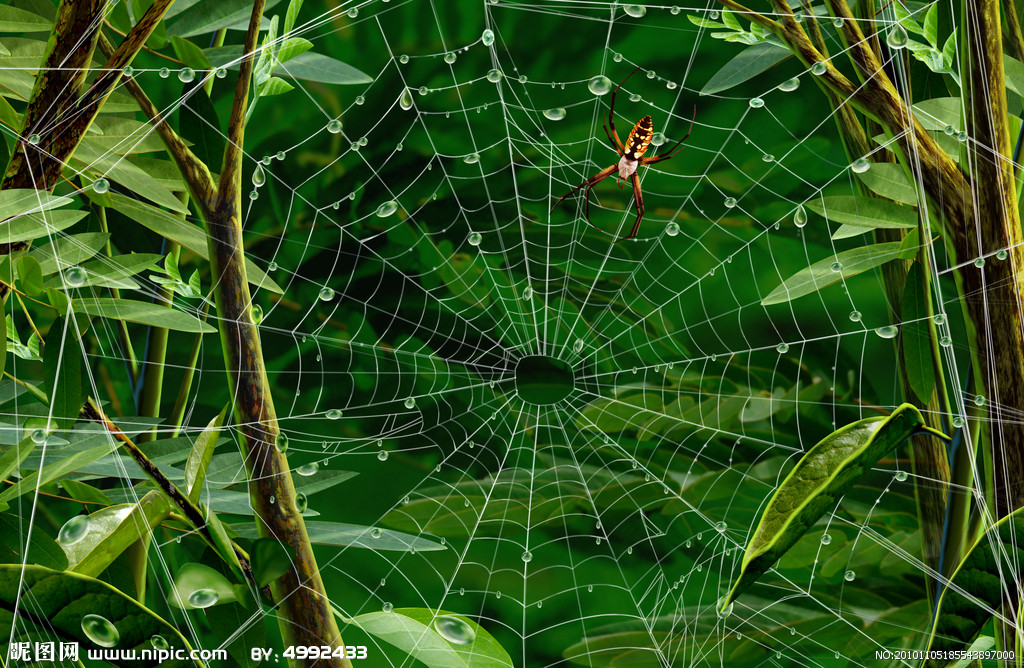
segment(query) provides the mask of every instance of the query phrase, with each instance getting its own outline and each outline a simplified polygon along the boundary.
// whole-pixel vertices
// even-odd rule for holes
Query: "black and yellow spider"
[[[566,198],[586,186],[586,218],[589,223],[589,195],[594,186],[618,171],[617,183],[621,189],[627,179],[631,180],[637,211],[637,217],[630,234],[619,241],[636,237],[645,209],[637,170],[640,165],[649,165],[672,158],[680,150],[682,144],[689,136],[693,126],[693,119],[687,134],[665,153],[654,157],[644,157],[653,137],[653,123],[649,115],[643,117],[632,129],[624,146],[616,132],[614,124],[614,107],[616,94],[623,84],[639,69],[639,65],[612,91],[608,124],[603,126],[608,137],[620,157],[618,162],[601,171],[561,197],[553,206],[552,211]]]

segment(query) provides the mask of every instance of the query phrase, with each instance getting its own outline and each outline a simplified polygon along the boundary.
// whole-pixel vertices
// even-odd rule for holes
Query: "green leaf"
[[[180,134],[192,143],[191,151],[205,164],[218,170],[223,157],[224,147],[224,138],[221,134],[221,126],[216,109],[205,89],[201,78],[197,78],[190,84],[186,84],[184,94],[188,95],[189,105],[181,105],[176,112]]]
[[[5,449],[0,456],[0,481],[6,480],[19,470],[20,465],[29,456],[36,446],[36,444],[31,437],[26,437],[20,442]]]
[[[849,196],[833,196],[807,202],[806,207],[833,222],[871,228],[900,229],[909,229],[917,226],[918,216],[916,209],[871,197]]]
[[[962,101],[960,97],[943,97],[924,100],[913,105],[914,115],[927,130],[944,130],[948,124],[956,130],[962,129]],[[872,165],[872,169],[877,166],[877,163]]]
[[[73,323],[66,319],[58,319],[51,325],[43,358],[44,390],[50,398],[50,411],[59,428],[69,429],[77,419],[79,411],[84,403],[82,361],[82,344],[73,329]]]
[[[65,479],[60,481],[60,485],[71,498],[86,503],[97,504],[103,506],[113,505],[112,501],[100,490],[86,483],[70,479]]]
[[[34,297],[39,296],[43,291],[42,271],[40,263],[33,257],[27,255],[20,258],[17,263],[19,280],[23,291],[28,295]]]
[[[289,35],[292,31],[296,23],[297,18],[304,0],[291,0],[287,9],[284,21],[283,30],[283,35]]]
[[[856,248],[840,252],[834,256],[820,261],[798,272],[786,280],[761,301],[762,305],[768,305],[785,303],[802,296],[814,293],[827,286],[896,259],[911,259],[916,253],[916,249],[901,249],[900,242],[885,242]],[[832,269],[838,261],[839,271]]]
[[[9,514],[0,514],[0,563],[20,565],[24,563],[31,563],[59,570],[67,569],[68,561],[60,545],[41,530],[38,523],[34,526],[28,541],[28,554],[25,553],[25,537],[29,526],[22,518]]]
[[[66,206],[74,201],[71,197],[55,196],[50,193],[33,189],[10,189],[0,191],[0,219],[4,220],[17,216],[49,211]]]
[[[344,523],[306,520],[305,524],[310,540],[314,544],[361,547],[378,551],[396,551],[405,552],[414,550],[418,552],[445,550],[446,546],[419,536],[386,529],[377,529],[380,537],[374,537],[375,533],[372,527]],[[245,522],[230,525],[240,538],[257,539],[259,536],[256,525],[251,522]]]
[[[226,405],[219,414],[212,419],[196,440],[187,460],[185,471],[185,479],[186,493],[193,504],[198,502],[206,476],[207,468],[216,446],[220,431],[230,406]]]
[[[124,186],[130,191],[172,211],[183,213],[187,211],[187,206],[168,188],[133,163],[113,153],[102,152],[83,142],[79,146],[72,161],[77,168],[97,176],[101,175]]]
[[[205,232],[199,227],[150,205],[115,194],[112,198],[112,208],[158,234],[196,253],[204,259],[209,260],[209,251]],[[265,272],[246,257],[246,273],[250,283],[254,285],[278,294],[283,294],[283,289],[267,276]]]
[[[39,487],[68,474],[111,453],[111,445],[104,444],[100,446],[65,456],[52,463],[47,465],[40,471],[34,471],[0,493],[0,508],[11,500],[23,494],[32,492]]]
[[[252,4],[250,0],[219,0],[215,2],[197,2],[175,16],[174,20],[165,25],[168,35],[177,35],[181,37],[189,37],[218,31],[249,20],[252,9]],[[277,4],[279,0],[267,0],[265,10],[269,10]]]
[[[180,567],[175,577],[171,592],[167,598],[167,603],[174,607],[187,610],[208,607],[204,605],[196,606],[189,598],[195,593],[201,590],[211,590],[216,596],[216,601],[212,604],[217,605],[233,602],[237,600],[237,595],[230,581],[220,572],[204,564],[196,563],[186,563]]]
[[[372,78],[351,66],[335,59],[309,51],[296,57],[280,67],[281,72],[292,78],[323,83],[341,85],[366,84],[372,82]],[[237,69],[242,55],[241,46],[218,47],[204,50],[212,65]]]
[[[43,628],[54,630],[64,637],[81,643],[83,649],[103,649],[87,637],[82,629],[82,618],[89,614],[99,615],[113,624],[118,631],[119,641],[114,647],[121,649],[152,649],[150,638],[155,635],[161,635],[170,645],[188,650],[192,647],[176,628],[139,603],[108,584],[89,577],[65,571],[61,572],[37,565],[0,564],[0,607],[11,612],[17,611],[21,618],[32,621]],[[196,668],[197,662],[172,659],[160,664],[163,668]]]
[[[83,298],[74,300],[75,311],[95,316],[131,322],[178,331],[198,333],[213,333],[217,330],[211,325],[202,321],[198,317],[167,306],[152,303],[126,299],[108,298]]]
[[[201,48],[190,41],[177,35],[172,35],[169,40],[173,49],[178,57],[184,64],[193,69],[199,71],[204,71],[213,69]]]
[[[70,310],[71,300],[65,292],[52,288],[46,288],[46,294],[47,300],[51,306],[55,309],[58,315],[63,318],[67,316]]]
[[[275,538],[266,537],[256,540],[250,551],[252,570],[253,576],[260,587],[268,585],[291,569],[293,559],[295,555],[294,549]]]
[[[66,553],[70,571],[96,578],[111,565],[122,553],[139,540],[148,541],[154,528],[166,519],[172,510],[170,504],[161,491],[149,491],[137,504],[116,505],[101,509],[89,515],[88,531],[82,539],[70,545],[60,545]]]
[[[0,9],[0,33],[18,33],[49,32],[53,26],[52,22],[33,13],[4,4]]]
[[[903,404],[887,417],[872,417],[849,424],[826,437],[805,454],[775,491],[748,543],[737,580],[722,604],[722,609],[748,588],[771,567],[880,459],[913,434],[927,432],[946,437],[927,428],[919,411],[912,404]]]
[[[294,87],[286,81],[277,77],[271,77],[262,87],[260,91],[260,97],[269,97],[285,93],[294,89]]]
[[[722,20],[725,25],[732,30],[737,31],[743,31],[741,24],[732,11],[723,8],[721,15]]]
[[[931,630],[928,649],[932,651],[949,651],[964,650],[992,617],[994,612],[1013,616],[1017,609],[1005,609],[1007,582],[1015,580],[1024,556],[1024,547],[1021,543],[1021,537],[1024,533],[1024,507],[999,520],[985,531],[970,547],[941,593],[936,607],[937,613]],[[946,662],[928,661],[923,665],[928,668],[943,666]],[[1012,595],[1014,607],[1018,602],[1018,596]]]
[[[47,238],[70,227],[88,215],[88,211],[80,210],[68,210],[66,211],[51,211],[44,213],[33,213],[0,222],[0,244],[11,244],[21,241],[27,241],[38,238]]]
[[[692,15],[688,15],[687,17],[690,22],[699,27],[714,29],[725,29],[727,26],[719,22]]]
[[[87,232],[68,236],[63,235],[33,250],[28,254],[40,262],[42,272],[45,277],[66,267],[76,265],[86,261],[95,256],[104,246],[110,235],[106,233]]]
[[[892,163],[874,163],[868,171],[856,175],[868,189],[881,196],[909,206],[917,206],[918,202],[917,190],[907,177],[900,165]]]
[[[700,95],[710,95],[727,90],[756,76],[792,56],[791,50],[773,43],[765,42],[751,46],[742,51],[716,72],[700,91]],[[724,17],[727,11],[723,11]]]
[[[919,262],[914,262],[908,272],[902,298],[901,335],[903,357],[908,381],[915,394],[926,405],[934,390],[936,381],[932,361],[931,335],[928,323],[927,305],[922,278],[922,270]]]
[[[933,3],[928,9],[925,14],[922,31],[924,36],[932,46],[937,46],[938,12],[938,3]]]
[[[402,650],[429,668],[510,668],[514,665],[508,654],[488,631],[465,616],[445,611],[420,608],[399,608],[389,612],[375,612],[348,618],[334,610],[341,620],[355,625],[365,632]],[[439,625],[444,629],[451,629],[446,634],[473,640],[464,644],[453,643],[436,631]]]
[[[284,40],[279,49],[277,55],[277,59],[279,63],[284,63],[313,48],[313,43],[302,38],[292,37]],[[285,34],[287,34],[287,28],[285,28]]]

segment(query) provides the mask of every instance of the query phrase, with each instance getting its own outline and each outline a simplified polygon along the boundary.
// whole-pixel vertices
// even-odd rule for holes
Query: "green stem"
[[[140,366],[134,350],[126,321],[120,319],[115,321],[124,351],[130,379],[131,386],[134,388],[139,379],[140,373]],[[93,205],[93,209],[103,233],[108,235],[105,244],[104,251],[107,258],[113,257],[105,206]],[[111,288],[111,296],[116,299],[120,298],[120,292],[118,288]]]
[[[172,429],[171,436],[175,438],[179,435],[184,418],[194,376],[202,345],[202,333],[196,335],[188,360],[185,365],[184,374],[172,413],[169,418],[169,425]],[[209,302],[204,307],[201,319],[205,323],[209,307]]]

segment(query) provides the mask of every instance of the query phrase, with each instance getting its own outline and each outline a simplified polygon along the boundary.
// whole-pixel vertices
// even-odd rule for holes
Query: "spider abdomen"
[[[653,135],[653,122],[649,115],[644,117],[634,126],[629,135],[625,145],[625,156],[632,160],[637,160],[644,155],[651,142]]]

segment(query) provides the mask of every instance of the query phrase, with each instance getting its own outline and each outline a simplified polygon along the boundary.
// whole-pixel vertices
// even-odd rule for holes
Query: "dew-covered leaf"
[[[877,162],[872,164],[871,169],[865,172],[858,173],[857,177],[873,192],[894,201],[912,206],[917,206],[918,202],[917,190],[898,164]]]
[[[150,491],[136,504],[126,504],[107,507],[88,515],[88,530],[80,540],[69,545],[60,544],[67,556],[70,570],[87,576],[96,577],[110,566],[118,556],[140,539],[148,540],[152,530],[167,518],[172,508],[162,492]]]
[[[446,549],[443,545],[425,538],[388,529],[377,529],[378,538],[373,527],[336,522],[318,521],[305,521],[310,540],[313,544],[361,547],[381,551],[414,551],[418,552],[442,550]],[[254,539],[259,537],[256,527],[252,522],[231,524],[230,526],[240,537]]]
[[[131,322],[178,331],[198,333],[211,333],[217,331],[212,325],[201,321],[198,317],[170,307],[148,302],[115,298],[81,298],[74,301],[75,311],[95,316]]]
[[[221,427],[227,414],[229,406],[225,406],[220,413],[213,418],[197,438],[188,458],[185,469],[185,492],[193,503],[198,502],[207,473],[207,469],[217,443]]]
[[[747,545],[740,572],[730,593],[722,603],[723,607],[742,593],[779,560],[814,524],[831,507],[880,459],[913,434],[929,431],[919,411],[911,404],[903,404],[887,417],[872,417],[849,424],[826,437],[807,452],[775,491]]]
[[[372,78],[352,66],[327,56],[307,51],[274,69],[277,75],[322,83],[342,85],[372,83]],[[240,45],[217,47],[204,50],[211,63],[215,66],[221,66],[237,70],[242,54]]]
[[[712,95],[729,89],[760,74],[793,55],[787,48],[771,42],[763,42],[747,47],[716,72],[700,91],[700,95]]]
[[[87,232],[66,236],[60,236],[33,250],[29,254],[40,262],[42,272],[44,276],[49,275],[69,266],[76,265],[86,261],[95,256],[103,247],[110,235],[106,233]]]
[[[166,30],[168,35],[177,35],[181,37],[188,37],[205,34],[232,27],[240,23],[248,22],[252,9],[252,3],[248,0],[220,0],[216,2],[197,2],[178,14],[173,15],[173,20],[167,21]],[[269,10],[277,4],[280,0],[267,0],[264,10]]]
[[[486,629],[465,616],[445,611],[420,608],[397,608],[388,612],[376,612],[359,615],[353,618],[345,617],[336,611],[340,620],[354,625],[365,632],[402,650],[429,668],[511,668],[514,664],[506,651]]]
[[[870,228],[903,229],[917,227],[918,212],[913,208],[874,198],[857,196],[833,196],[817,200],[811,200],[806,203],[806,207],[833,222]]]
[[[237,594],[231,582],[220,572],[204,564],[191,562],[182,565],[175,576],[171,591],[166,600],[173,607],[188,610],[205,608],[232,602],[238,600]]]
[[[0,244],[10,244],[22,241],[27,241],[38,238],[43,239],[69,228],[87,216],[89,211],[79,210],[59,210],[40,213],[31,213],[0,222]]]
[[[858,274],[896,259],[910,259],[916,254],[916,249],[902,249],[900,242],[884,242],[842,251],[834,256],[820,261],[798,272],[786,280],[761,301],[762,306],[784,303],[805,295],[811,294],[838,281]]]
[[[82,649],[104,649],[84,634],[82,620],[87,615],[98,615],[115,627],[119,641],[113,647],[120,649],[152,649],[151,637],[159,634],[171,645],[188,650],[191,646],[177,629],[137,601],[108,584],[86,576],[66,571],[60,572],[38,565],[0,564],[0,607],[12,612],[16,609],[23,619],[31,620],[45,628],[54,630],[64,638],[81,643]],[[165,668],[196,667],[193,662],[172,659],[160,664]],[[121,661],[118,665],[131,665]]]

